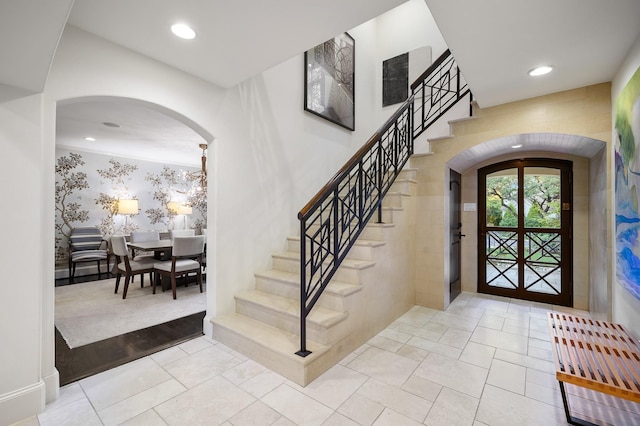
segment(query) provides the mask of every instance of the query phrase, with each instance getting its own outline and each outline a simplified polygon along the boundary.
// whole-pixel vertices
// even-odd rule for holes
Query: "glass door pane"
[[[562,245],[561,224],[561,178],[560,169],[540,167],[524,167],[524,220],[525,224],[524,241],[524,287],[526,291],[558,295],[562,293],[561,249]]]
[[[511,168],[497,171],[486,176],[486,224],[487,228],[486,239],[486,284],[492,287],[510,288],[514,289],[518,288],[518,234],[512,230],[498,229],[496,228],[518,228],[518,191],[519,185],[517,168]]]
[[[490,227],[518,227],[518,168],[513,168],[499,171],[486,175],[486,225]]]

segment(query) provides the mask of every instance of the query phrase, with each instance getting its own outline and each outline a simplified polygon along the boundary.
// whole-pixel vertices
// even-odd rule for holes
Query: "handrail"
[[[398,119],[403,112],[409,107],[409,103],[413,101],[413,96],[410,96],[403,104],[394,115],[389,118],[385,124],[378,129],[374,134],[345,164],[318,192],[300,211],[298,214],[298,219],[301,219],[307,216],[309,211],[318,203],[322,196],[332,189],[346,174],[350,170],[357,164],[359,160],[375,143],[389,126]]]
[[[466,83],[462,83],[459,71],[448,49],[411,85],[412,93],[402,105],[346,163],[297,214],[300,224],[300,349],[296,354],[303,357],[312,353],[306,349],[306,318],[368,222],[377,210],[377,221],[382,223],[382,201],[413,152],[415,138],[469,92]],[[452,75],[456,80],[455,91],[451,90]],[[417,118],[421,123],[414,123]]]

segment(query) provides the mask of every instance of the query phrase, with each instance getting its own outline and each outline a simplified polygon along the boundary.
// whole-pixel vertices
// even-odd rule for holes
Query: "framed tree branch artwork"
[[[355,40],[347,33],[343,33],[305,52],[305,77],[304,110],[350,130],[355,130],[354,70],[355,62]]]

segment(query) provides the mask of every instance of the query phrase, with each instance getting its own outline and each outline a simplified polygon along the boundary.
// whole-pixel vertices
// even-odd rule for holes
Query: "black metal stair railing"
[[[448,111],[460,100],[468,94],[470,98],[469,115],[472,115],[471,104],[473,98],[467,83],[463,78],[451,53],[448,49],[411,85],[411,90],[414,97],[414,124],[413,135],[414,139],[419,136]]]
[[[448,49],[411,87],[413,93],[394,114],[313,198],[298,214],[300,225],[300,281],[301,285],[300,302],[300,350],[295,354],[304,357],[311,353],[306,346],[306,321],[307,317],[369,220],[377,213],[377,221],[382,223],[382,200],[413,153],[415,138],[469,92],[466,84],[462,83],[459,71]],[[413,124],[417,118],[421,122]]]

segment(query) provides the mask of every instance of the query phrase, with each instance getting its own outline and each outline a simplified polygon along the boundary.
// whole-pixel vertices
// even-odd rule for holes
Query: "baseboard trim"
[[[39,382],[15,391],[0,396],[0,424],[5,425],[9,425],[17,422],[29,417],[34,416],[42,412],[45,407],[45,397],[46,389],[45,382],[41,380]]]
[[[60,387],[59,374],[58,369],[54,368],[53,372],[42,379],[45,385],[45,403],[48,404],[56,400],[59,396]]]

